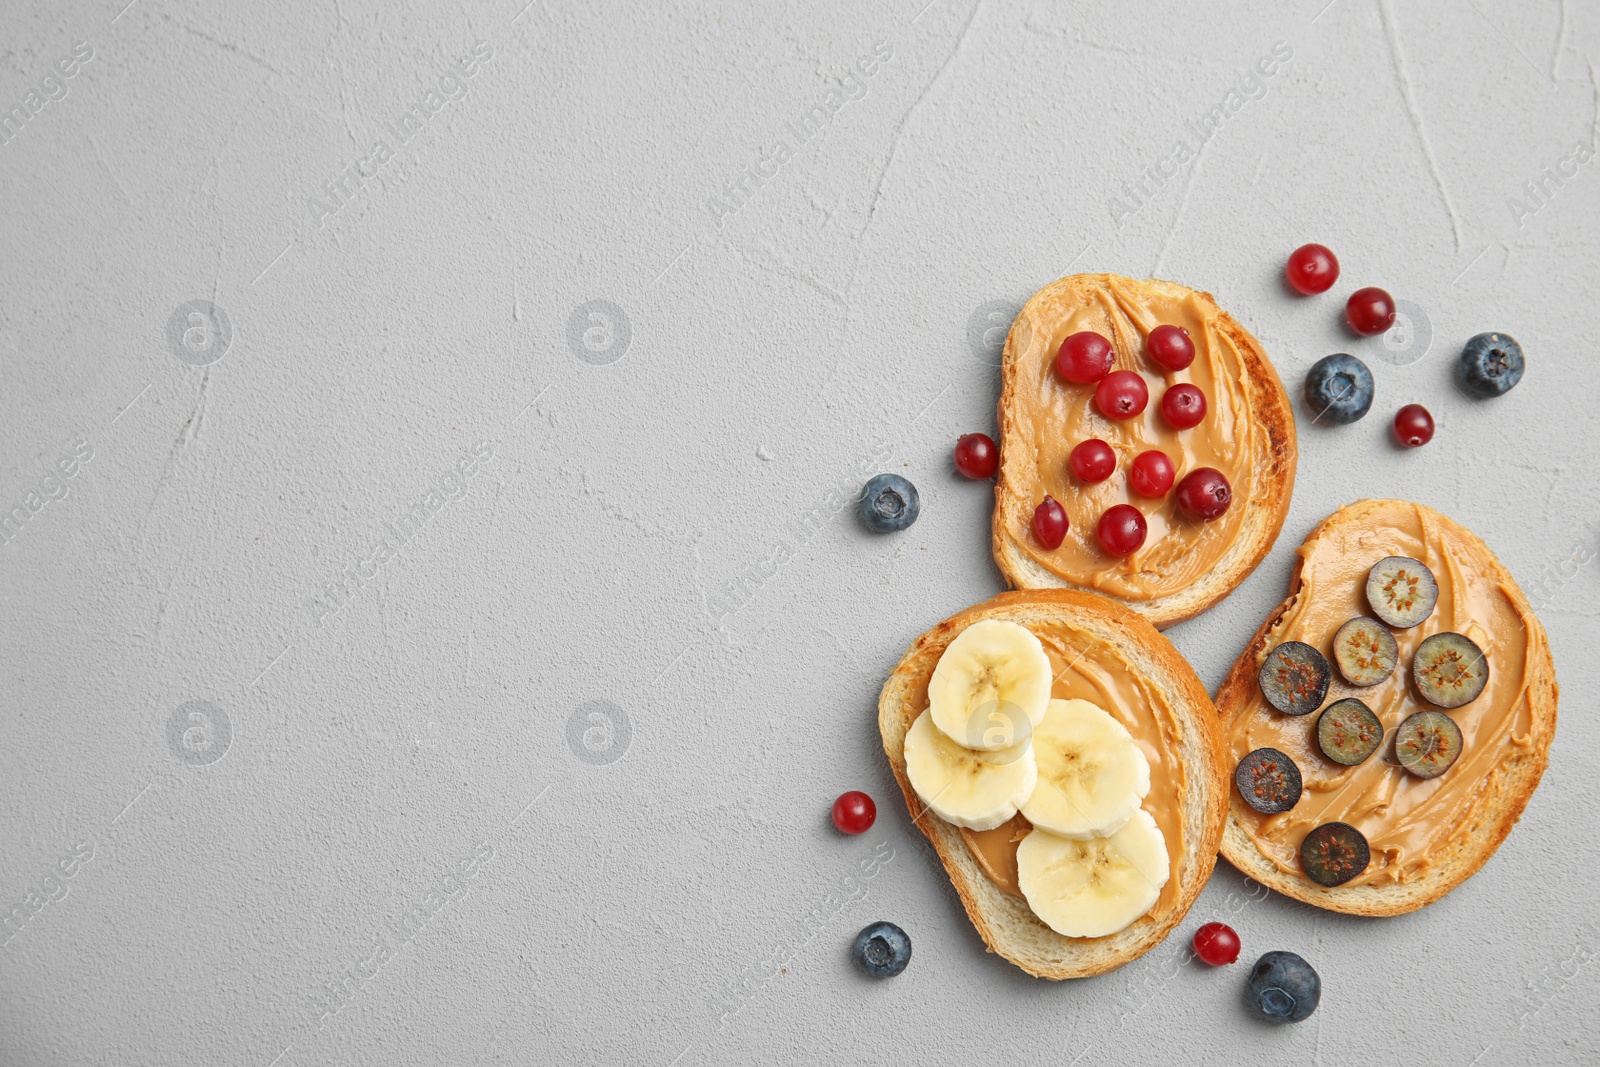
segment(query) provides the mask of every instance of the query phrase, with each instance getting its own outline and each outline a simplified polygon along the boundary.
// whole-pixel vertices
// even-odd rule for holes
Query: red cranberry
[[[963,475],[972,479],[981,479],[993,477],[998,469],[998,451],[994,442],[988,435],[980,433],[970,433],[959,437],[954,456],[956,468]]]
[[[1135,417],[1143,412],[1148,402],[1148,388],[1143,378],[1134,371],[1121,370],[1108,373],[1097,385],[1094,396],[1096,408],[1106,417],[1119,420]]]
[[[1164,496],[1171,488],[1175,479],[1175,468],[1169,457],[1163,451],[1151,450],[1142,453],[1136,457],[1130,468],[1129,483],[1133,491],[1144,497],[1154,498]]]
[[[874,824],[876,813],[875,804],[869,795],[860,791],[849,791],[840,795],[833,804],[832,819],[837,829],[844,833],[854,835],[863,833]]]
[[[1228,925],[1216,921],[1202,925],[1193,936],[1194,951],[1201,960],[1212,966],[1231,964],[1237,960],[1241,949],[1241,944],[1238,934]]]
[[[1088,384],[1101,380],[1110,370],[1113,363],[1113,352],[1109,340],[1097,333],[1090,331],[1082,331],[1068,336],[1063,342],[1058,352],[1057,367],[1063,378],[1078,384]]]
[[[1082,442],[1074,447],[1069,457],[1069,466],[1073,474],[1082,481],[1089,483],[1096,483],[1104,481],[1114,473],[1117,465],[1116,453],[1107,442],[1099,439],[1091,439]]]
[[[1103,549],[1112,556],[1129,556],[1144,544],[1147,532],[1146,519],[1136,507],[1126,504],[1119,504],[1108,508],[1101,518],[1097,528],[1097,537]]]
[[[1394,417],[1393,428],[1396,439],[1403,447],[1414,448],[1426,444],[1432,439],[1434,432],[1434,421],[1425,407],[1417,404],[1408,404],[1400,409]]]
[[[1179,483],[1176,490],[1176,497],[1180,510],[1190,518],[1207,521],[1217,518],[1226,512],[1231,502],[1231,488],[1225,476],[1217,469],[1202,467],[1190,472]]]
[[[1202,421],[1207,411],[1207,403],[1204,393],[1196,386],[1185,382],[1168,388],[1163,395],[1160,405],[1161,412],[1166,422],[1175,429],[1184,430],[1194,427]]]
[[[1351,328],[1358,334],[1371,335],[1383,333],[1393,325],[1396,317],[1396,308],[1392,297],[1381,288],[1367,287],[1355,291],[1349,298],[1346,308],[1346,318]]]
[[[1146,341],[1147,352],[1154,363],[1169,371],[1182,370],[1191,364],[1195,356],[1195,347],[1187,331],[1181,327],[1170,325],[1161,325],[1152,330]]]
[[[1320,244],[1313,243],[1302,246],[1291,253],[1286,266],[1287,282],[1301,295],[1314,295],[1327,291],[1337,280],[1339,273],[1338,261],[1330,249]]]
[[[1044,548],[1053,550],[1059,547],[1069,529],[1069,520],[1064,508],[1048,494],[1037,508],[1032,519],[1032,531],[1036,539]]]

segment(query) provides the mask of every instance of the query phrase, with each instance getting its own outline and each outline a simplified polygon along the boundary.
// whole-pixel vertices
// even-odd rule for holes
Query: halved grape
[[[1464,745],[1462,733],[1454,720],[1442,712],[1424,711],[1410,716],[1398,728],[1395,743],[1396,756],[1403,767],[1416,776],[1426,779],[1444,774],[1460,755]]]
[[[1255,810],[1264,814],[1276,814],[1287,811],[1297,803],[1302,793],[1302,779],[1299,769],[1292,759],[1281,751],[1269,747],[1253,750],[1240,762],[1235,772],[1235,783],[1243,800]]]
[[[1429,702],[1446,709],[1457,708],[1475,699],[1485,689],[1489,674],[1488,661],[1478,645],[1462,634],[1442,631],[1421,641],[1414,656],[1412,671],[1418,690]]]
[[[1334,659],[1340,672],[1351,685],[1366,687],[1383,682],[1393,671],[1398,661],[1398,646],[1392,632],[1376,621],[1362,615],[1349,620],[1339,628],[1334,637]]]
[[[1331,822],[1320,825],[1310,832],[1302,842],[1301,851],[1302,866],[1311,879],[1321,885],[1329,887],[1338,886],[1360,875],[1370,863],[1370,847],[1364,835],[1353,826],[1342,822]]]
[[[1363,762],[1377,750],[1383,739],[1384,729],[1379,719],[1362,701],[1354,698],[1345,698],[1330,704],[1317,719],[1317,738],[1319,746],[1326,757],[1336,763],[1347,766],[1354,766]]]
[[[1328,661],[1313,647],[1300,641],[1289,641],[1276,646],[1263,661],[1258,673],[1258,680],[1264,696],[1271,705],[1283,714],[1304,715],[1317,709],[1325,698],[1331,673]]]
[[[1438,598],[1438,587],[1432,571],[1419,561],[1408,557],[1392,556],[1378,561],[1370,570],[1366,587],[1369,603],[1379,619],[1391,626],[1403,629],[1419,624],[1432,613]]]

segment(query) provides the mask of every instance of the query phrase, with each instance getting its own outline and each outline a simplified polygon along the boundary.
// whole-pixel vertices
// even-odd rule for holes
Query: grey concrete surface
[[[23,513],[1,546],[0,897],[15,917],[0,951],[0,1063],[19,1064],[1042,1063],[1596,1062],[1596,624],[1595,328],[1600,10],[1568,0],[1293,0],[1285,5],[922,0],[741,5],[472,0],[456,3],[4,0],[0,15],[0,350],[0,494]],[[1411,496],[1466,522],[1497,550],[1542,610],[1566,700],[1548,774],[1515,833],[1479,875],[1435,907],[1387,922],[1326,915],[1261,891],[1223,864],[1176,937],[1112,976],[1060,985],[1034,981],[986,953],[897,801],[872,725],[877,686],[915,634],[1003,585],[987,553],[990,490],[952,474],[957,435],[994,426],[996,326],[1038,286],[1080,269],[1169,277],[1210,291],[1260,337],[1292,389],[1320,355],[1354,350],[1378,377],[1374,414],[1341,430],[1301,423],[1300,480],[1280,543],[1232,597],[1171,635],[1211,686],[1285,587],[1295,544],[1328,511],[1362,495]],[[1241,973],[1185,962],[1185,933],[1212,918],[1238,927],[1247,953],[1295,949],[1321,969],[1326,996],[1310,1022],[1273,1030],[1244,1015]],[[1450,387],[1449,364],[1467,336],[1492,328],[1523,340],[1530,370],[1506,399],[1471,403]],[[923,517],[900,536],[868,536],[845,504],[866,477],[889,469],[917,482]],[[901,978],[873,984],[849,966],[850,936],[880,917],[909,930],[916,956]],[[1334,294],[1299,300],[1280,281],[1284,256],[1308,239],[1331,244],[1345,269]],[[1396,332],[1354,342],[1337,322],[1343,294],[1370,283],[1405,301]],[[1427,403],[1441,424],[1434,444],[1406,454],[1387,443],[1387,417],[1405,401]],[[879,798],[878,825],[850,840],[828,826],[831,798],[857,786]]]

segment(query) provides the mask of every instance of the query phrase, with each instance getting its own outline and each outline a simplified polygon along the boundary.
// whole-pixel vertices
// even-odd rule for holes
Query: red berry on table
[[[1207,410],[1207,403],[1204,393],[1196,386],[1182,382],[1167,389],[1161,400],[1160,409],[1164,419],[1173,428],[1181,430],[1192,428],[1202,422]]]
[[[1347,301],[1346,318],[1349,325],[1357,334],[1370,335],[1383,333],[1393,325],[1396,317],[1396,308],[1393,298],[1381,288],[1367,287],[1355,291]]]
[[[1203,521],[1215,519],[1227,511],[1231,503],[1231,487],[1224,475],[1214,468],[1202,467],[1190,472],[1179,483],[1176,490],[1176,497],[1179,508],[1188,517]]]
[[[1136,457],[1130,468],[1129,485],[1139,495],[1152,498],[1164,496],[1171,488],[1175,479],[1175,468],[1170,458],[1163,451],[1151,450],[1142,453]]]
[[[1146,519],[1137,508],[1127,504],[1119,504],[1107,509],[1100,519],[1097,529],[1097,537],[1103,549],[1112,556],[1129,556],[1144,544],[1147,533]]]
[[[1196,955],[1207,964],[1214,966],[1230,964],[1236,961],[1242,948],[1238,934],[1228,925],[1218,922],[1212,922],[1203,925],[1197,930],[1193,938],[1193,945]]]
[[[869,795],[860,791],[849,791],[840,795],[833,804],[832,813],[832,820],[837,829],[844,833],[854,835],[865,832],[873,825],[876,815],[875,804]]]
[[[1434,432],[1434,421],[1425,407],[1417,404],[1408,404],[1400,409],[1394,417],[1393,428],[1396,439],[1403,447],[1414,448],[1426,444],[1432,439]]]
[[[998,469],[998,451],[994,442],[988,435],[981,433],[970,433],[959,437],[954,456],[956,468],[963,475],[972,479],[981,479],[993,477]]]
[[[1314,295],[1327,291],[1338,279],[1339,267],[1336,257],[1328,248],[1320,244],[1310,243],[1295,250],[1289,257],[1286,268],[1286,278],[1291,287],[1303,295]]]
[[[1047,495],[1036,509],[1032,521],[1032,532],[1040,544],[1047,549],[1053,550],[1059,547],[1068,531],[1069,525],[1068,517],[1063,507],[1052,497]]]
[[[1115,452],[1107,442],[1099,439],[1090,439],[1076,445],[1069,456],[1069,466],[1073,474],[1082,481],[1089,483],[1096,483],[1104,481],[1114,473],[1117,465],[1117,457]]]
[[[1181,327],[1170,325],[1161,325],[1152,330],[1146,340],[1147,353],[1156,364],[1169,371],[1182,370],[1191,364],[1195,356],[1195,347],[1186,330]]]
[[[1092,331],[1082,331],[1068,336],[1060,347],[1057,359],[1057,368],[1063,378],[1078,384],[1088,384],[1098,381],[1110,371],[1114,358],[1111,344],[1107,338]]]
[[[1148,402],[1148,388],[1143,378],[1135,372],[1123,370],[1109,373],[1097,385],[1094,396],[1096,408],[1106,417],[1120,420],[1135,417],[1143,412]]]

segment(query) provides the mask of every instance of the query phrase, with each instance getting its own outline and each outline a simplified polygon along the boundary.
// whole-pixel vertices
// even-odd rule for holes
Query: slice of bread
[[[1510,573],[1476,535],[1434,510],[1403,500],[1363,500],[1340,509],[1313,530],[1300,548],[1288,598],[1273,611],[1238,659],[1216,696],[1228,761],[1230,805],[1221,853],[1239,870],[1272,889],[1317,907],[1348,914],[1384,917],[1406,913],[1438,900],[1476,872],[1498,848],[1522,813],[1547,764],[1557,713],[1558,691],[1547,636]],[[1323,760],[1313,747],[1316,712],[1298,719],[1275,717],[1259,696],[1258,667],[1269,650],[1285,639],[1304,640],[1332,659],[1329,627],[1349,607],[1332,597],[1349,596],[1352,576],[1363,583],[1353,598],[1359,612],[1369,614],[1363,582],[1370,565],[1391,554],[1421,559],[1440,581],[1439,602],[1427,621],[1396,633],[1401,657],[1391,678],[1367,689],[1346,686],[1335,667],[1325,704],[1350,695],[1367,703],[1386,728],[1383,746],[1363,763],[1345,770]],[[1439,778],[1417,781],[1392,760],[1394,729],[1408,714],[1436,708],[1422,700],[1409,676],[1414,645],[1445,628],[1467,633],[1484,648],[1489,664],[1489,687],[1474,701],[1447,712],[1463,731],[1462,756]],[[1292,850],[1309,822],[1356,821],[1371,842],[1371,863],[1364,875],[1342,886],[1325,887],[1305,877]],[[1298,761],[1307,787],[1298,805],[1282,816],[1262,817],[1245,805],[1230,780],[1241,749],[1277,747]],[[1409,827],[1427,828],[1425,855],[1384,848]]]
[[[1033,976],[1054,979],[1082,977],[1108,972],[1142,955],[1160,942],[1185,915],[1214,868],[1228,791],[1216,713],[1200,680],[1176,649],[1142,617],[1104,597],[1069,589],[1007,592],[947,619],[917,639],[891,674],[879,695],[879,723],[884,749],[914,820],[935,848],[967,912],[988,947]],[[1141,685],[1135,699],[1161,703],[1175,735],[1158,738],[1165,757],[1182,770],[1182,795],[1169,798],[1181,817],[1182,841],[1161,900],[1151,912],[1117,934],[1098,938],[1067,938],[1040,922],[1022,898],[1004,893],[984,874],[957,828],[927,811],[909,782],[903,751],[906,731],[927,706],[926,686],[945,648],[964,628],[984,618],[1011,621],[1090,656],[1114,656]],[[1058,686],[1075,666],[1071,662],[1057,673]],[[1148,806],[1163,783],[1153,777]]]
[[[1069,275],[1041,289],[1023,306],[1008,335],[1002,359],[1002,393],[998,409],[1001,460],[993,516],[993,553],[999,568],[1014,588],[1084,588],[1114,597],[1161,628],[1190,617],[1222,599],[1261,562],[1281,530],[1292,492],[1297,456],[1294,415],[1281,381],[1258,342],[1206,294],[1172,282],[1103,275]],[[1178,514],[1174,490],[1158,501],[1131,496],[1126,489],[1128,464],[1139,451],[1161,448],[1175,463],[1179,480],[1204,458],[1200,444],[1231,459],[1233,501],[1228,513],[1202,526]],[[1118,424],[1099,416],[1088,401],[1095,387],[1064,382],[1054,368],[1058,349],[1067,332],[1092,328],[1112,341],[1116,369],[1140,371],[1151,387],[1145,414]],[[1145,546],[1126,562],[1103,554],[1095,541],[1095,526],[1105,507],[1129,502],[1146,514],[1151,530]],[[1146,356],[1144,337],[1165,318],[1190,321],[1198,355],[1192,366],[1180,372],[1163,371]],[[1099,485],[1083,486],[1064,472],[1066,454],[1074,444],[1091,437],[1106,439],[1119,454],[1119,472]],[[1178,382],[1196,383],[1207,395],[1208,411],[1200,426],[1180,433],[1167,426],[1159,411],[1162,389]],[[1062,550],[1046,551],[1031,536],[1032,515],[1052,481],[1072,523]],[[1049,419],[1032,415],[1033,407],[1046,402],[1053,407]]]

